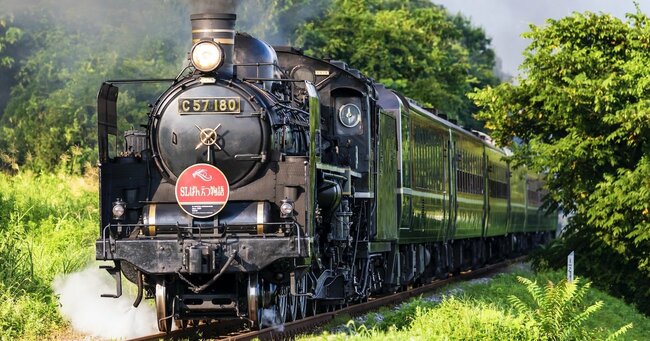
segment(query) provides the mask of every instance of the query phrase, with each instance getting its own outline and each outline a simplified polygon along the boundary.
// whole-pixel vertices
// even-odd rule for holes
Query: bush
[[[585,328],[584,323],[596,312],[603,308],[603,301],[598,301],[584,308],[583,299],[592,284],[588,282],[582,286],[578,286],[581,279],[577,278],[570,283],[565,278],[555,284],[549,280],[544,289],[535,282],[523,277],[517,276],[518,281],[525,285],[534,302],[532,305],[513,295],[509,297],[510,302],[521,315],[527,317],[529,324],[540,333],[539,338],[546,340],[589,340],[596,339],[603,334],[602,328],[596,329]],[[631,322],[610,335],[609,340],[619,337],[632,327]]]
[[[650,316],[650,279],[647,274],[639,270],[634,262],[630,262],[627,258],[614,251],[597,237],[583,234],[566,233],[545,247],[540,247],[531,253],[531,264],[534,270],[538,271],[557,270],[564,270],[566,266],[566,257],[570,252],[575,251],[575,273],[591,279],[595,287],[605,291],[616,297],[620,297],[628,303],[633,305],[642,312]]]

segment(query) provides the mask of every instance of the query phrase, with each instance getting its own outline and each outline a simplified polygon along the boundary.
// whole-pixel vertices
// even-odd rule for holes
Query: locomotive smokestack
[[[234,54],[235,28],[236,15],[231,13],[201,13],[191,15],[192,33],[192,40],[193,44],[202,39],[207,38],[216,42],[222,46],[224,53],[224,63],[218,71],[218,73],[229,77],[233,75],[233,56]]]

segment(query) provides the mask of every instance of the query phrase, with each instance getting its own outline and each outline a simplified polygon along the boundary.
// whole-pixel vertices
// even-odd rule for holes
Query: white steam
[[[91,336],[112,339],[120,339],[137,337],[157,332],[156,315],[154,308],[142,302],[137,309],[133,307],[134,297],[124,294],[119,298],[103,298],[99,295],[115,292],[114,280],[103,270],[99,269],[95,266],[63,277],[56,278],[53,284],[54,291],[59,297],[61,314],[70,321],[74,330]]]
[[[263,326],[268,327],[274,328],[280,332],[284,332],[284,325],[280,323],[280,318],[276,313],[275,309],[274,308],[271,308],[267,309],[263,309],[262,312],[262,317],[261,321]]]

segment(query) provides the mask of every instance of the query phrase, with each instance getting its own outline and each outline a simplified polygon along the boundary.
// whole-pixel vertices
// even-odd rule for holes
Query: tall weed
[[[55,327],[61,324],[62,320],[57,310],[57,300],[52,291],[51,284],[55,276],[79,270],[92,259],[93,249],[93,240],[96,234],[98,217],[97,208],[96,180],[89,177],[70,176],[63,172],[52,174],[38,174],[27,172],[22,172],[12,176],[0,172],[0,339],[6,340],[18,338],[37,339]]]
[[[513,295],[509,296],[509,301],[520,314],[528,317],[536,329],[540,331],[540,338],[548,341],[571,340],[590,340],[600,338],[604,333],[603,329],[591,329],[585,327],[585,322],[596,312],[603,308],[604,302],[599,300],[588,306],[582,302],[591,285],[590,281],[581,286],[579,277],[573,281],[561,280],[556,284],[550,281],[543,288],[536,282],[518,275],[517,280],[525,286],[534,304],[530,304]],[[612,334],[610,338],[620,337],[632,327],[631,323],[622,327]]]
[[[559,238],[552,241],[548,246],[538,248],[531,253],[531,263],[535,271],[545,272],[550,269],[562,271],[566,266],[566,256],[575,250],[575,272],[589,278],[593,283],[594,287],[605,291],[613,296],[621,298],[650,317],[650,277],[647,272],[640,271],[636,263],[630,262],[628,258],[623,256],[596,236],[592,236],[588,234],[580,234],[568,231]]]
[[[417,300],[407,307],[408,312],[414,308],[407,324],[400,323],[401,327],[395,325],[386,327],[381,324],[369,327],[351,322],[347,324],[348,333],[328,334],[303,338],[309,340],[452,340],[482,340],[486,341],[519,340],[539,340],[539,332],[522,316],[517,316],[504,311],[491,304],[473,302],[463,298],[447,297],[441,303],[429,308],[416,306],[417,303],[425,303]],[[395,321],[395,316],[404,316],[401,311],[384,314],[386,318]]]

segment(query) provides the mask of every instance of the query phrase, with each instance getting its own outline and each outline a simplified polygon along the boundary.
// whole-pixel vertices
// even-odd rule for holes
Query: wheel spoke
[[[276,286],[275,300],[274,304],[275,308],[276,316],[279,317],[279,323],[283,325],[286,321],[288,308],[288,291],[289,291],[287,286]]]
[[[307,316],[307,275],[304,275],[297,283],[296,292],[301,295],[297,297],[297,303],[299,310],[300,318],[306,318]]]
[[[307,317],[309,304],[306,294],[308,291],[308,280],[307,275],[300,278],[296,283],[296,296],[290,294],[290,285],[279,285],[267,282],[256,274],[250,274],[249,279],[248,290],[249,318],[257,328],[263,328],[272,326]],[[264,309],[270,310],[265,319]]]
[[[290,294],[289,292],[288,299],[288,320],[291,321],[297,320],[299,317],[297,316],[298,312],[299,297]]]

